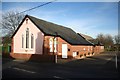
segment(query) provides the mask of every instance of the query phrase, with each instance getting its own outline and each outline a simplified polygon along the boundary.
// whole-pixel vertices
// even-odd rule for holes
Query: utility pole
[[[118,59],[117,58],[118,52],[119,50],[118,49],[119,47],[117,43],[117,52],[115,52],[115,64],[116,70],[118,68],[118,64],[117,63]]]
[[[117,70],[117,52],[115,55],[115,64]]]

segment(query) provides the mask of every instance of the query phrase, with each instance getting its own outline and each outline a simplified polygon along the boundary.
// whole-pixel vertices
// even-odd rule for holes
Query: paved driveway
[[[3,75],[2,77],[5,78],[53,78],[66,79],[71,80],[73,78],[119,78],[118,76],[118,72],[115,66],[115,54],[111,52],[107,53],[103,53],[98,55],[95,55],[91,57],[89,57],[82,59],[75,60],[60,64],[48,63],[29,62],[15,61],[17,60],[6,62],[8,63],[3,64],[3,67],[6,65],[8,67],[3,68]]]

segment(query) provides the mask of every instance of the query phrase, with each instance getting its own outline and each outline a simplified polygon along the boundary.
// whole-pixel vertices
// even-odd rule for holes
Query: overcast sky
[[[116,2],[55,2],[50,4],[49,4],[39,8],[26,12],[25,14],[30,14],[28,15],[34,16],[47,21],[51,22],[68,27],[73,29],[75,32],[80,33],[86,34],[92,36],[94,38],[100,33],[107,34],[111,34],[113,36],[117,34],[118,34],[118,3]],[[20,12],[37,6],[43,4],[43,2],[2,2],[2,11],[3,13],[8,11],[15,10],[19,11]]]

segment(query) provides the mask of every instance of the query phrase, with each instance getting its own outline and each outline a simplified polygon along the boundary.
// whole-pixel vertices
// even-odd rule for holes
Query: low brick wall
[[[29,61],[33,61],[46,62],[55,62],[55,56],[53,55],[40,55],[34,54],[30,57]]]
[[[16,59],[20,59],[29,61],[33,61],[44,62],[55,62],[55,56],[53,55],[47,55],[33,54],[28,54],[14,53],[10,53],[11,56]]]

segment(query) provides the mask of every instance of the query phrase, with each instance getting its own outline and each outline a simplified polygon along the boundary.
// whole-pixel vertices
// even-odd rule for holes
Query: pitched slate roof
[[[75,32],[71,29],[63,26],[59,25],[49,22],[39,19],[29,15],[26,15],[24,19],[23,18],[23,22],[26,17],[27,17],[41,30],[45,35],[56,36],[60,37],[72,45],[93,45],[91,43],[86,40],[82,37],[81,37]],[[14,37],[14,35],[17,31],[13,34]],[[20,26],[19,26],[17,30],[18,30]]]
[[[93,40],[93,38],[92,37],[81,33],[76,33],[79,35],[80,35],[87,40]]]

